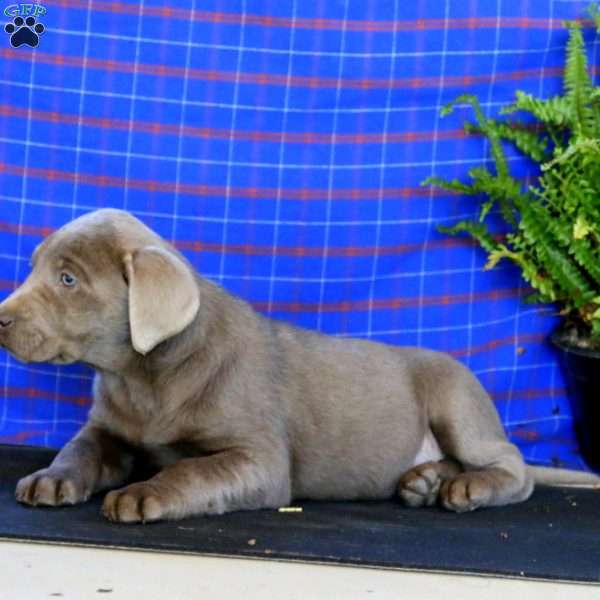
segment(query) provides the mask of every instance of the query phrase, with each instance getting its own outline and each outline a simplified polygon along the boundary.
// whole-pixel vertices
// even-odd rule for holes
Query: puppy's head
[[[194,319],[199,309],[199,292],[193,271],[173,248],[131,215],[121,211],[105,209],[80,217],[49,236],[36,250],[32,258],[32,272],[22,286],[0,305],[0,344],[21,360],[28,362],[52,362],[60,364],[82,361],[100,367],[121,364],[135,353],[147,354],[159,344],[183,331]]]

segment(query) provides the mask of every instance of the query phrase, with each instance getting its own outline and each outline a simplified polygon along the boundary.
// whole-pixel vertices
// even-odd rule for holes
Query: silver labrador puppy
[[[592,475],[527,467],[516,447],[508,442],[491,400],[467,368],[442,353],[325,336],[264,318],[245,303],[199,276],[177,250],[132,216],[117,210],[100,210],[77,219],[48,237],[33,254],[33,271],[24,284],[0,305],[0,344],[22,361],[83,362],[95,367],[94,399],[87,423],[48,467],[21,480],[16,487],[17,500],[26,504],[52,506],[85,502],[95,491],[108,490],[103,507],[104,515],[116,522],[140,522],[286,505],[297,498],[330,499],[388,498],[396,493],[410,506],[430,505],[438,500],[449,510],[464,511],[528,499],[536,482],[595,485],[600,479]],[[157,474],[145,481],[126,485],[136,455],[141,452],[158,466]]]

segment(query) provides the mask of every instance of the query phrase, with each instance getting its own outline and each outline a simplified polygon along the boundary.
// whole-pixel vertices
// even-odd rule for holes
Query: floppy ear
[[[125,256],[124,260],[129,289],[129,314],[132,343],[135,350],[144,356],[159,344],[183,331],[196,317],[199,307],[199,291],[193,275],[183,261],[173,254],[156,246],[148,246]]]

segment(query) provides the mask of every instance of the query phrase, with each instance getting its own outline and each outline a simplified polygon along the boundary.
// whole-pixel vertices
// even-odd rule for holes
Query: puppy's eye
[[[60,283],[66,287],[73,287],[77,282],[76,278],[70,274],[65,272],[62,272],[60,278]]]

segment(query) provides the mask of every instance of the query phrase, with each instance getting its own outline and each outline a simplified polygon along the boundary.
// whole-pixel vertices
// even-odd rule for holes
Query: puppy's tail
[[[592,473],[580,471],[547,467],[540,467],[527,465],[527,469],[532,476],[536,484],[552,486],[565,487],[600,489],[600,477]]]

